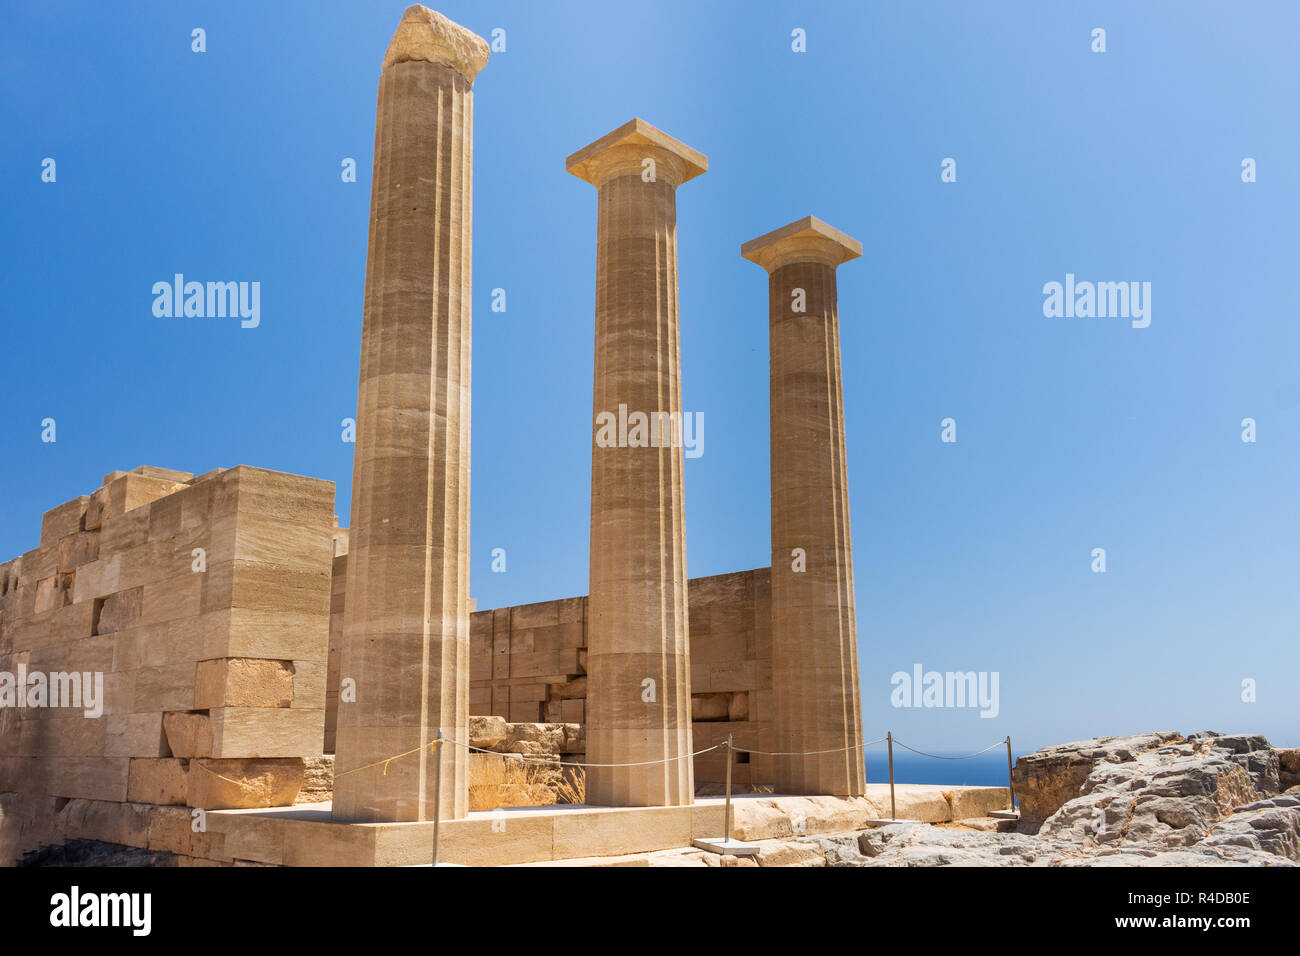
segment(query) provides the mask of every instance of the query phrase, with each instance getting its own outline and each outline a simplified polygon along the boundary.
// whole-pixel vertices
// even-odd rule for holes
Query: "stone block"
[[[732,721],[748,721],[750,716],[749,699],[749,692],[742,691],[731,694],[728,709],[728,719]]]
[[[213,735],[213,756],[224,758],[271,757],[276,758],[320,756],[322,752],[324,725],[324,709],[289,708],[254,708],[228,707],[210,709],[209,714]]]
[[[187,765],[183,760],[172,758],[137,758],[130,761],[128,788],[128,800],[137,803],[180,806],[186,805],[187,795]]]
[[[575,810],[554,816],[554,842],[553,857],[559,859],[590,856],[606,856],[688,846],[691,842],[691,807],[642,808],[623,810]]]
[[[326,660],[328,655],[329,625],[328,604],[320,610],[311,612],[293,612],[237,607],[219,614],[228,622],[228,627],[211,630],[205,645],[205,658],[221,657],[290,660]]]
[[[72,572],[85,565],[97,560],[99,547],[99,534],[92,532],[77,532],[61,538],[58,545],[58,570],[62,572]]]
[[[236,658],[200,661],[196,668],[195,709],[208,709],[222,707],[252,707],[283,708],[290,707],[294,700],[295,667],[292,661],[257,659]],[[316,707],[323,707],[323,693],[315,702]]]
[[[163,727],[169,749],[174,757],[183,758],[211,757],[213,750],[213,733],[211,723],[207,714],[197,713],[168,713],[163,716]]]
[[[128,473],[115,478],[106,485],[108,501],[104,518],[109,520],[126,514],[167,496],[184,487],[183,483],[165,478],[155,477],[138,473]]]
[[[950,805],[951,809],[950,819],[954,820],[987,817],[992,810],[1005,810],[1010,808],[1010,793],[1008,788],[998,787],[972,787],[944,791],[943,795]]]
[[[304,778],[304,764],[301,758],[275,759],[205,759],[191,760],[189,767],[187,794],[187,806],[208,809],[239,809],[293,805]]]
[[[573,723],[580,724],[585,722],[585,699],[569,699],[560,701],[560,720],[565,723]]]
[[[40,545],[44,547],[55,547],[66,536],[82,530],[82,520],[89,502],[89,496],[82,495],[44,513],[41,530]]]
[[[759,852],[756,857],[759,867],[816,867],[825,866],[825,854],[818,846],[812,843],[767,840],[758,842]]]
[[[105,716],[101,718],[105,723],[104,756],[109,757],[159,757],[167,754],[166,743],[162,730],[162,713],[136,713]]]
[[[505,741],[510,733],[507,723],[503,718],[496,716],[470,716],[469,721],[469,742],[471,746],[487,749],[493,748]]]
[[[139,711],[148,711],[159,717],[166,711],[184,711],[196,709],[194,702],[195,680],[195,663],[182,661],[172,664],[139,668],[136,672],[134,695],[134,706]]]
[[[209,829],[222,837],[222,855],[229,856],[238,861],[248,861],[254,864],[267,865],[283,865],[285,832],[292,822],[271,817],[231,813],[215,812],[209,815]]]
[[[140,804],[88,800],[77,831],[68,836],[126,846],[147,847],[152,807]]]
[[[83,517],[83,526],[86,531],[97,531],[101,528],[108,505],[108,497],[107,488],[98,488],[89,496],[86,511]]]
[[[187,563],[179,574],[144,585],[140,620],[144,623],[154,623],[171,621],[175,619],[197,617],[201,612],[203,576],[190,570]]]
[[[136,588],[117,592],[96,600],[95,615],[92,623],[93,633],[97,635],[106,634],[128,629],[140,623],[143,604],[143,588]]]
[[[106,514],[100,529],[100,553],[101,559],[107,556],[120,555],[148,543],[149,523],[149,509],[141,509],[120,515]]]
[[[120,553],[101,558],[78,568],[74,591],[74,602],[80,603],[107,596],[117,591],[120,572],[121,556]]]
[[[512,723],[534,723],[541,721],[541,706],[537,701],[525,702],[516,702],[512,699],[509,708],[509,718]]]
[[[41,614],[72,603],[75,589],[75,572],[57,572],[36,581],[34,613]]]
[[[730,707],[731,695],[724,693],[694,693],[691,699],[691,712],[692,720],[702,722],[727,720]]]
[[[130,761],[128,757],[97,757],[48,757],[36,762],[32,789],[44,792],[52,796],[124,802],[127,796]]]

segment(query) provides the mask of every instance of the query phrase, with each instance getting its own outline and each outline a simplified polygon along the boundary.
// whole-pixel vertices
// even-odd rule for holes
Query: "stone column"
[[[432,819],[434,761],[427,744],[438,732],[466,742],[468,718],[468,626],[471,320],[472,82],[489,57],[485,40],[418,4],[406,10],[386,54],[379,83],[344,622],[340,679],[355,681],[355,703],[340,693],[336,747],[339,773],[418,748],[416,754],[335,778],[333,816],[350,821],[408,821]],[[466,751],[449,745],[443,749],[441,815],[450,819],[467,813]]]
[[[676,187],[707,170],[707,158],[637,118],[567,158],[568,171],[598,188],[597,256],[588,646],[587,761],[596,764],[667,760],[663,764],[618,768],[591,768],[586,779],[588,803],[617,806],[673,806],[693,803],[692,736],[683,493],[675,195]]]
[[[742,255],[769,271],[771,521],[772,525],[772,738],[777,752],[807,752],[854,748],[837,753],[775,758],[775,788],[781,794],[863,795],[865,782],[838,324],[836,266],[861,255],[861,243],[810,216],[742,245]]]

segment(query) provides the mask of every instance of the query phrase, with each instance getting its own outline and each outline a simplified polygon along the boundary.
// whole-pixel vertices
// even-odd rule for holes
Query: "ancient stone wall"
[[[474,715],[502,717],[511,722],[585,722],[587,622],[587,597],[579,597],[482,611],[471,614],[470,709]]]
[[[690,580],[688,588],[689,601],[693,730],[696,750],[706,749],[733,734],[737,746],[770,751],[771,640],[770,615],[770,569],[764,568]],[[476,612],[471,615],[470,714],[497,717],[513,723],[585,724],[586,720],[587,597],[576,597]],[[331,608],[330,711],[326,728],[326,752],[331,751],[333,710],[337,693],[337,647],[344,602],[343,587],[347,555],[334,558],[335,578]],[[770,758],[737,754],[732,777],[737,786],[771,782]],[[696,785],[722,782],[726,770],[722,754],[716,751],[696,758]]]
[[[106,476],[102,487],[45,513],[39,547],[0,566],[0,793],[17,795],[33,816],[51,821],[62,804],[78,799],[214,808],[292,803],[302,778],[303,758],[322,753],[329,620],[334,489],[331,482],[240,466],[199,476],[147,466]],[[64,693],[80,685],[82,707],[50,706],[56,682]],[[97,705],[92,691],[100,680],[104,691]]]
[[[771,573],[769,567],[690,580],[688,588],[690,632],[693,744],[697,752],[725,740],[732,733],[737,747],[774,751],[771,721],[772,670],[771,609]],[[738,787],[771,784],[773,769],[770,757],[737,752],[733,758],[733,784]],[[726,767],[723,751],[713,751],[695,759],[696,786],[723,781]]]

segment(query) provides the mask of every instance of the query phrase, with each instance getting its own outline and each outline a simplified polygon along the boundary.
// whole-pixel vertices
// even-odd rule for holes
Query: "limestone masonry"
[[[596,188],[593,416],[634,414],[651,423],[651,441],[605,442],[593,426],[589,595],[476,612],[469,583],[473,81],[489,60],[485,41],[420,5],[406,10],[383,59],[378,88],[350,527],[338,526],[332,482],[241,466],[198,476],[151,466],[107,474],[100,488],[46,512],[37,548],[0,566],[0,860],[65,853],[80,839],[137,848],[185,863],[412,863],[432,845],[432,820],[446,823],[447,848],[466,862],[528,862],[678,847],[722,829],[719,784],[729,775],[737,791],[783,794],[736,816],[741,834],[783,833],[812,806],[840,823],[881,815],[865,784],[835,269],[861,252],[860,244],[811,216],[746,244],[741,252],[770,273],[772,566],[687,580],[676,192],[708,169],[703,154],[636,118],[567,157],[566,170]],[[1005,789],[905,792],[917,812],[940,821],[1006,804]],[[566,812],[517,809],[508,827],[489,826],[481,811],[521,803],[586,803]]]
[[[322,755],[330,579],[333,483],[244,467],[199,475],[148,467],[106,475],[102,487],[45,513],[39,547],[0,566],[0,672],[103,674],[102,716],[90,719],[79,709],[7,706],[0,710],[0,792],[8,791],[5,813],[47,819],[71,798],[217,809],[293,801],[303,781],[306,760]]]

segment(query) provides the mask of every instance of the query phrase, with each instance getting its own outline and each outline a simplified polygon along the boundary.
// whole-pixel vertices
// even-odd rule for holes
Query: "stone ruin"
[[[333,482],[241,466],[200,475],[147,466],[106,475],[100,488],[46,512],[37,548],[0,565],[0,672],[12,674],[9,705],[0,708],[0,849],[4,859],[79,835],[201,859],[211,855],[194,811],[285,806],[332,796],[333,821],[391,823],[464,818],[470,809],[471,760],[492,760],[465,745],[587,763],[586,803],[612,807],[688,807],[730,768],[736,786],[855,799],[865,792],[835,275],[838,265],[861,254],[861,244],[811,216],[746,243],[740,252],[767,272],[770,298],[772,566],[690,580],[685,567],[680,361],[675,208],[677,188],[708,170],[705,156],[637,118],[568,157],[565,168],[597,189],[594,408],[670,424],[668,440],[593,441],[589,596],[475,612],[469,593],[469,500],[473,81],[489,57],[484,40],[421,5],[408,8],[385,55],[379,84],[350,529],[337,527]],[[68,692],[79,674],[82,709],[29,699],[35,673]],[[732,737],[736,746],[691,757]]]

